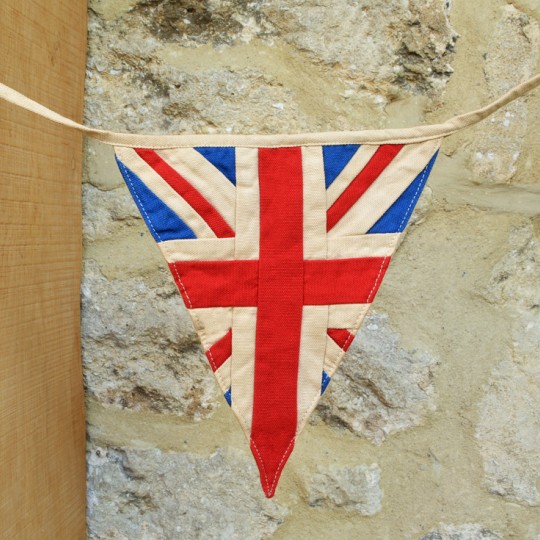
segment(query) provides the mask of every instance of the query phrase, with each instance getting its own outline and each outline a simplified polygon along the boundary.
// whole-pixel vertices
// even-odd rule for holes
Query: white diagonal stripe
[[[207,350],[226,334],[230,329],[232,325],[232,307],[220,307],[218,308],[197,308],[188,310],[205,351]]]
[[[121,162],[139,178],[158,198],[184,221],[193,231],[197,238],[216,238],[215,234],[205,221],[198,214],[161,176],[136,153],[134,149],[125,147],[117,147],[116,153]]]
[[[333,228],[329,232],[329,237],[333,237],[363,234],[367,232],[390,207],[425,168],[439,147],[441,141],[437,139],[428,141],[422,143],[405,145],[398,154],[366,191]]]
[[[194,148],[174,148],[172,149],[160,150],[156,152],[202,195],[218,212],[233,230],[235,226],[235,213],[236,193],[235,186],[226,178],[224,174]]]
[[[231,357],[223,363],[215,373],[215,376],[220,386],[223,393],[226,393],[231,387]]]
[[[361,145],[351,159],[341,172],[327,189],[327,210],[331,206],[349,185],[352,181],[362,170],[373,156],[379,147],[375,145]]]

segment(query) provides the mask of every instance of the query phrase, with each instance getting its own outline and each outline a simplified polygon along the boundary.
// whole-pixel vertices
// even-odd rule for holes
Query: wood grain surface
[[[85,426],[79,321],[81,258],[81,174],[82,140],[80,135],[0,102],[0,539],[12,540],[85,539]],[[0,5],[0,80],[68,117],[78,120],[82,119],[86,47],[86,1],[80,0],[1,0]]]

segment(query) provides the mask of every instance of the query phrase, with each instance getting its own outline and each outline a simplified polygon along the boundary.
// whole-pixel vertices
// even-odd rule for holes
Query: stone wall
[[[88,140],[84,189],[85,270],[83,288],[83,352],[88,418],[88,527],[90,539],[309,539],[538,540],[540,536],[540,214],[540,97],[538,91],[473,128],[446,139],[436,167],[368,318],[296,446],[274,499],[267,500],[260,489],[256,469],[244,436],[219,392],[173,281],[117,170],[111,148]],[[122,131],[174,133],[273,133],[409,126],[437,122],[482,105],[538,70],[540,44],[540,9],[536,0],[281,0],[90,0],[86,119],[93,126]]]

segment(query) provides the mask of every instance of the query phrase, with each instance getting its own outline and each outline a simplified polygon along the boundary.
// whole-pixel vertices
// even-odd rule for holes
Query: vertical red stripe
[[[260,247],[258,302],[256,330],[254,389],[254,399],[251,438],[251,447],[259,468],[262,485],[267,497],[272,497],[283,467],[294,446],[297,423],[297,385],[303,298],[303,195],[301,148],[259,148],[260,222]]]
[[[398,144],[381,145],[366,165],[327,211],[327,231],[331,230],[351,208],[385,169],[399,152],[403,146]]]
[[[235,233],[222,216],[210,202],[171,166],[157,154],[154,150],[135,148],[135,152],[167,182],[204,220],[216,235],[220,238],[234,237]]]

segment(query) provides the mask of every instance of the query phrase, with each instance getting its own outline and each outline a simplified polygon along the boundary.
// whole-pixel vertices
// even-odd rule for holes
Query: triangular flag
[[[431,170],[441,140],[409,144],[359,145],[315,145],[284,147],[210,147],[155,149],[116,147],[116,156],[123,176],[153,236],[158,243],[191,316],[212,370],[246,435],[259,468],[262,487],[268,498],[273,496],[282,471],[297,438],[350,345],[374,297]]]

